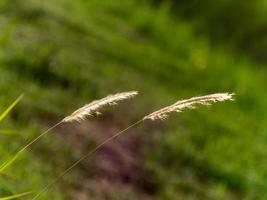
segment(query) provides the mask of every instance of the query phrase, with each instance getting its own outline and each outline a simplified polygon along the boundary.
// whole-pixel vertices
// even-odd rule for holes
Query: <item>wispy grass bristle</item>
[[[15,154],[7,161],[3,164],[0,167],[0,174],[15,161],[22,152],[23,152],[42,137],[55,128],[65,122],[71,122],[76,121],[80,122],[86,119],[86,117],[94,114],[99,114],[99,109],[107,105],[114,105],[118,102],[135,96],[139,93],[136,91],[132,91],[130,92],[125,92],[107,96],[107,97],[97,100],[94,101],[80,108],[74,112],[69,116],[65,117],[65,118],[48,129],[34,139],[28,143]]]
[[[99,109],[107,105],[115,105],[120,101],[131,98],[137,95],[139,93],[136,91],[130,91],[132,92],[127,92],[119,93],[112,95],[110,95],[104,98],[97,100],[94,101],[80,108],[75,111],[70,115],[66,117],[61,121],[66,122],[71,122],[75,121],[80,122],[86,119],[86,117],[91,116],[95,114],[100,114]]]
[[[113,140],[126,132],[130,129],[149,119],[149,120],[166,119],[169,113],[174,112],[180,112],[186,108],[194,108],[195,105],[200,104],[205,105],[209,105],[212,103],[216,102],[229,100],[233,100],[233,94],[225,93],[218,93],[204,96],[189,98],[191,99],[182,100],[178,101],[172,105],[165,107],[146,116],[140,120],[134,123],[121,131],[118,132],[105,140],[75,162],[69,167],[64,171],[56,178],[44,187],[33,199],[34,200],[38,199],[39,197],[51,187],[60,179],[73,169],[76,166],[81,162],[97,151],[109,142]],[[136,95],[138,92],[131,92],[127,93],[122,93],[115,95],[109,96],[105,98],[91,103],[79,109],[72,114],[67,121],[69,120],[72,121],[72,117],[74,121],[84,120],[83,116],[80,117],[81,113],[86,112],[85,116],[97,110],[104,105],[117,102],[118,100],[128,98]],[[94,104],[100,104],[97,106]],[[112,99],[116,99],[115,101]],[[88,107],[93,106],[90,108]]]
[[[191,99],[180,100],[173,104],[169,106],[163,108],[148,115],[143,118],[143,120],[153,120],[151,121],[158,120],[163,120],[167,118],[170,113],[175,112],[181,112],[185,109],[187,108],[191,109],[195,108],[196,105],[211,105],[212,103],[224,101],[229,100],[233,100],[233,98],[234,94],[226,93],[218,93],[214,94],[196,97],[189,98]]]

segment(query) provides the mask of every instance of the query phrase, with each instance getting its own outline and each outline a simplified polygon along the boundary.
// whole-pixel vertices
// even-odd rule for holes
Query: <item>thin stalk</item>
[[[47,130],[30,142],[20,150],[5,163],[0,167],[0,173],[15,161],[21,153],[43,136],[53,129],[58,126],[62,123],[67,122],[77,121],[79,122],[85,119],[87,115],[92,115],[93,113],[97,113],[100,108],[106,105],[110,105],[126,99],[131,98],[138,94],[138,92],[137,91],[133,91],[131,92],[127,92],[119,93],[114,95],[110,95],[104,98],[97,100],[94,101],[80,108],[75,111],[70,115],[66,117],[62,120]],[[0,115],[0,122],[7,114],[15,105],[22,97],[21,95],[2,115]]]
[[[29,147],[42,137],[49,132],[64,122],[62,121],[59,122],[45,131],[34,139],[27,144],[22,148],[13,156],[5,163],[0,167],[0,174],[9,166],[16,160],[21,153],[22,153]]]
[[[0,198],[0,200],[6,200],[17,199],[24,196],[31,194],[33,193],[31,192],[26,192],[24,193],[18,194],[6,197],[4,197]]]
[[[108,138],[86,154],[82,157],[76,161],[69,167],[63,172],[55,179],[52,181],[41,190],[32,200],[35,200],[39,197],[44,193],[58,181],[69,172],[76,166],[81,162],[86,159],[86,158],[94,153],[102,147],[107,143],[113,140],[121,135],[130,129],[136,126],[145,120],[143,119],[142,119],[129,126],[123,130]]]

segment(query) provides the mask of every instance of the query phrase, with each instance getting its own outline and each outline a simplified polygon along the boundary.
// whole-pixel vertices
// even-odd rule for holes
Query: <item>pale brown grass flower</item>
[[[23,152],[38,140],[49,132],[65,122],[71,122],[76,121],[80,122],[86,118],[86,116],[92,115],[94,113],[98,113],[100,108],[101,108],[107,105],[113,105],[120,101],[136,96],[139,93],[135,91],[131,91],[133,92],[125,92],[107,96],[107,97],[97,100],[93,101],[93,102],[86,105],[72,113],[71,115],[66,117],[62,120],[56,124],[45,131],[34,139],[32,140],[28,143],[15,154],[7,161],[2,165],[0,167],[0,174],[15,161],[22,152]]]
[[[138,125],[146,120],[150,120],[165,119],[167,118],[169,113],[174,112],[181,112],[183,109],[188,108],[194,108],[195,105],[199,104],[206,105],[210,105],[211,103],[229,100],[233,100],[233,95],[235,94],[223,93],[216,93],[218,94],[213,94],[204,96],[189,98],[191,99],[182,100],[178,101],[172,105],[163,108],[148,115],[124,129],[118,132],[112,136],[108,138],[94,148],[71,165],[56,178],[53,180],[42,189],[33,199],[34,200],[38,199],[38,198],[58,181],[75,167],[84,160],[97,151],[103,147],[104,145],[120,136],[125,133],[130,129]],[[80,109],[76,111],[79,114]],[[88,110],[89,114],[91,112],[89,108]],[[74,117],[77,114],[73,114]],[[82,121],[83,117],[81,117]],[[77,118],[80,119],[80,117]]]
[[[94,114],[99,114],[99,109],[107,105],[115,105],[120,101],[131,98],[137,95],[139,93],[136,91],[132,91],[130,92],[125,92],[107,96],[107,97],[97,100],[94,101],[78,109],[70,115],[66,117],[61,121],[66,122],[71,122],[75,121],[80,122],[86,119],[87,116],[91,116]]]
[[[192,109],[196,107],[194,106],[199,104],[204,105],[209,105],[212,103],[224,101],[229,100],[233,100],[233,95],[235,94],[223,93],[218,93],[214,94],[196,97],[189,98],[191,99],[180,100],[173,104],[169,106],[163,108],[148,115],[143,118],[145,120],[153,120],[151,121],[158,120],[162,120],[167,118],[170,113],[175,112],[181,112],[185,109],[188,108]]]

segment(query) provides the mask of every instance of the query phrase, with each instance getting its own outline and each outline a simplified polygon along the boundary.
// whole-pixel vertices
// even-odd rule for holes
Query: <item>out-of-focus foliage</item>
[[[148,131],[141,134],[151,144],[146,148],[144,168],[148,173],[143,178],[150,180],[153,199],[266,199],[267,153],[267,118],[266,113],[267,105],[265,56],[266,44],[266,2],[258,0],[251,3],[240,1],[173,1],[100,0],[48,0],[44,1],[28,0],[14,0],[1,2],[0,31],[0,106],[1,110],[16,95],[24,92],[26,97],[22,105],[18,107],[8,123],[21,130],[20,137],[7,136],[0,140],[1,160],[7,157],[27,139],[37,133],[44,123],[54,121],[91,99],[115,92],[127,90],[139,90],[141,94],[132,111],[119,110],[123,115],[116,118],[126,124],[161,106],[169,104],[180,98],[215,92],[236,92],[235,103],[224,103],[211,107],[182,113],[161,124],[164,128],[157,131]],[[24,190],[29,188],[38,189],[62,169],[75,155],[64,148],[60,149],[57,140],[52,135],[38,146],[44,158],[40,159],[32,150],[14,167],[9,171],[18,177],[17,187]],[[51,190],[44,199],[63,199],[62,193]],[[0,191],[6,190],[0,184]],[[80,180],[72,180],[73,185]],[[52,159],[51,155],[60,159]],[[61,188],[66,185],[58,184]]]
[[[267,43],[267,4],[265,0],[245,1],[237,0],[233,1],[227,0],[220,0],[216,1],[206,0],[194,0],[189,2],[185,0],[172,0],[168,1],[172,8],[172,12],[177,16],[189,21],[193,24],[197,31],[197,33],[209,37],[211,44],[216,45],[233,47],[238,51],[253,59],[255,62],[267,63],[266,53]],[[155,0],[155,2],[164,2],[166,1]]]

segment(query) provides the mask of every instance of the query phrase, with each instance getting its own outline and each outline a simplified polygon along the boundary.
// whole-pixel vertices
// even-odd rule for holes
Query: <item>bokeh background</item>
[[[212,200],[267,199],[267,76],[267,0],[246,1],[232,0],[98,0],[0,0],[0,109],[1,113],[19,94],[24,93],[24,98],[1,124],[1,129],[9,130],[7,134],[0,134],[0,157],[1,163],[16,152],[20,147],[76,109],[86,103],[113,93],[132,90],[137,90],[141,93],[137,98],[103,110],[103,115],[92,118],[81,124],[66,124],[59,127],[35,144],[14,163],[0,178],[0,197],[31,190],[38,191],[72,163],[103,140],[154,110],[174,102],[178,99],[218,92],[236,92],[236,101],[222,103],[173,115],[167,121],[142,124],[106,146],[75,168],[39,199],[113,200],[158,199],[170,200],[177,199]]]

